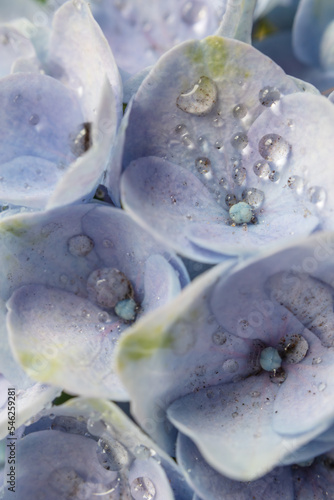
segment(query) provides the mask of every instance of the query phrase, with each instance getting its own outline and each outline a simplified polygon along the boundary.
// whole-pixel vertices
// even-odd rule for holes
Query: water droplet
[[[225,202],[228,207],[230,207],[236,204],[237,203],[237,199],[235,195],[231,193],[228,193],[225,198]]]
[[[229,212],[230,217],[235,224],[240,224],[249,223],[253,217],[253,212],[251,206],[244,202],[239,202],[230,207]]]
[[[106,425],[103,421],[99,419],[99,417],[95,415],[87,419],[87,429],[91,435],[97,436],[101,436],[106,430]]]
[[[211,168],[211,160],[205,157],[200,157],[195,160],[195,165],[199,173],[204,174],[212,173],[210,172]]]
[[[55,469],[51,472],[47,479],[47,483],[51,490],[51,491],[55,491],[60,494],[62,498],[68,498],[72,497],[75,498],[77,491],[81,490],[82,485],[85,483],[84,479],[80,476],[74,468],[66,467],[60,467],[62,468]]]
[[[315,357],[317,358],[313,358],[312,361],[312,365],[317,365],[321,363],[322,362],[322,358],[320,357]]]
[[[18,94],[14,96],[13,101],[16,104],[20,104],[22,102],[23,98],[21,94]]]
[[[232,359],[229,359],[225,361],[222,366],[224,371],[230,373],[234,373],[238,371],[239,367],[239,366],[236,360]]]
[[[81,11],[83,4],[82,0],[73,0],[73,4],[78,11]]]
[[[256,175],[261,178],[267,178],[269,175],[271,171],[270,167],[268,163],[262,160],[256,162],[253,167],[253,170]]]
[[[110,438],[107,440],[100,438],[97,444],[97,457],[99,462],[106,470],[113,471],[118,471],[129,464],[129,455],[127,451],[123,445],[119,442]]]
[[[29,119],[29,123],[33,126],[37,125],[39,123],[40,119],[38,115],[36,114],[32,114]]]
[[[286,159],[291,149],[290,144],[286,141],[278,134],[268,134],[263,136],[259,142],[259,152],[264,159],[270,161],[277,162]]]
[[[325,390],[327,386],[327,384],[322,382],[318,384],[318,390],[321,392]]]
[[[266,348],[262,350],[260,357],[260,364],[263,370],[268,371],[272,371],[276,370],[281,367],[281,364],[282,360],[279,354],[277,349],[272,347],[266,347]]]
[[[267,86],[260,90],[259,95],[259,100],[262,105],[267,107],[271,107],[272,105],[277,103],[280,99],[280,94],[279,90],[275,88],[270,86]]]
[[[108,313],[104,311],[103,311],[99,313],[98,314],[98,321],[102,323],[107,323],[110,319],[110,317]]]
[[[187,113],[198,116],[204,116],[211,112],[217,101],[217,93],[218,93],[216,85],[211,79],[205,76],[202,76],[192,89],[184,93],[180,94],[176,101],[176,104],[178,108]]]
[[[86,235],[82,234],[81,234],[71,237],[68,241],[68,245],[69,251],[72,255],[77,257],[82,256],[87,256],[92,250],[94,246],[94,241]]]
[[[219,345],[220,346],[224,344],[226,342],[227,338],[225,334],[222,330],[219,329],[213,333],[212,336],[212,341],[215,345]]]
[[[136,302],[135,302],[132,298],[119,301],[115,306],[115,312],[118,316],[126,321],[131,321],[135,319],[137,306]]]
[[[275,171],[274,169],[269,175],[269,177],[268,177],[271,182],[278,182],[280,178],[280,176],[279,172]]]
[[[145,477],[138,477],[132,481],[131,486],[131,494],[134,500],[154,500],[156,493],[155,487],[153,483],[149,478]]]
[[[134,452],[137,458],[141,460],[146,460],[150,458],[151,456],[151,452],[149,448],[143,445],[137,445],[134,450]]]
[[[231,142],[232,145],[236,150],[241,151],[248,146],[248,138],[246,134],[242,132],[238,132],[232,137]]]
[[[246,169],[242,166],[237,166],[233,168],[233,176],[234,182],[238,185],[242,185],[246,178]]]
[[[287,183],[289,188],[296,191],[298,195],[299,194],[302,194],[304,186],[304,181],[301,177],[297,176],[291,176],[290,178],[289,176]]]
[[[133,289],[131,284],[125,275],[117,269],[113,268],[102,268],[96,270],[91,273],[87,281],[87,289],[90,300],[105,308],[113,308],[119,302],[125,299],[133,297]]]
[[[188,130],[186,126],[187,125],[182,124],[178,124],[175,128],[175,133],[181,137],[187,134],[188,134]]]
[[[308,192],[309,200],[320,208],[323,208],[325,204],[327,196],[324,188],[316,186],[312,187],[308,190]]]
[[[279,342],[280,353],[286,363],[293,364],[298,363],[304,359],[308,351],[309,346],[307,340],[302,336],[298,334],[289,334],[281,338]]]
[[[234,107],[232,112],[234,117],[238,119],[240,119],[244,118],[247,114],[247,110],[246,106],[242,104],[239,104]]]
[[[79,130],[73,133],[69,134],[70,147],[73,154],[78,157],[87,151],[91,146],[91,123],[87,122],[83,123]]]
[[[250,394],[252,398],[255,398],[260,397],[261,393],[258,391],[252,391]]]
[[[182,144],[188,148],[188,149],[192,149],[196,146],[195,145],[190,135],[188,134],[187,134],[182,137]]]
[[[208,17],[208,8],[204,2],[196,0],[189,0],[184,3],[181,9],[181,17],[184,23],[188,25],[193,25],[200,22],[205,22]]]
[[[214,127],[218,128],[222,127],[224,122],[223,121],[221,117],[217,117],[213,119],[213,123],[212,121]]]
[[[264,192],[255,188],[250,188],[248,189],[243,191],[242,196],[243,199],[246,203],[255,208],[259,208],[262,204],[264,200],[265,197]]]
[[[215,142],[215,148],[219,150],[221,150],[223,147],[223,142],[218,140]]]

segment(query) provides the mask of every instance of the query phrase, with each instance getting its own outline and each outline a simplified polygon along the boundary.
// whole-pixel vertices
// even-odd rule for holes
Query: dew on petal
[[[89,277],[87,283],[87,290],[89,298],[94,302],[107,309],[114,308],[117,303],[125,299],[133,297],[133,289],[131,284],[125,275],[117,269],[113,268],[101,268],[92,272]]]
[[[178,124],[175,128],[175,133],[180,136],[186,135],[188,133],[188,129],[187,129],[186,125],[182,124]]]
[[[322,382],[318,384],[318,389],[321,393],[322,392],[326,389],[327,386],[328,385],[324,383]]]
[[[287,377],[287,373],[281,368],[278,369],[273,371],[269,373],[269,377],[271,382],[275,384],[283,384]]]
[[[80,234],[72,237],[68,240],[68,244],[69,252],[74,256],[87,256],[92,250],[94,246],[94,241],[86,235],[82,234]]]
[[[303,191],[304,185],[304,181],[301,177],[296,175],[297,176],[293,176],[289,177],[287,183],[289,188],[295,191],[299,194],[301,194]]]
[[[224,344],[226,341],[227,340],[226,335],[222,330],[218,329],[212,335],[212,341],[214,344],[219,346]]]
[[[156,491],[155,487],[153,483],[149,478],[145,477],[138,477],[132,481],[131,486],[131,494],[134,500],[154,500],[156,495]]]
[[[244,118],[247,114],[247,110],[246,106],[242,104],[239,104],[234,107],[232,112],[234,117],[238,119],[240,119]]]
[[[110,439],[106,440],[107,439],[100,438],[97,443],[97,447],[96,451],[98,460],[101,465],[107,470],[112,471],[118,471],[129,464],[129,455],[127,451],[123,445],[119,442],[115,440]]]
[[[252,398],[256,398],[260,397],[261,393],[258,391],[252,391],[250,394],[250,395]]]
[[[228,207],[230,207],[236,204],[237,203],[237,199],[235,195],[232,193],[228,193],[225,198],[225,202]]]
[[[80,487],[85,483],[84,479],[82,478],[74,468],[66,467],[62,467],[52,471],[49,476],[47,483],[51,489],[51,490],[55,491],[63,497],[61,498],[70,498],[71,496],[75,497],[76,493]]]
[[[39,116],[36,114],[32,114],[29,119],[29,121],[30,125],[34,126],[38,124],[40,120]]]
[[[266,347],[266,348],[262,350],[260,357],[260,364],[263,370],[268,371],[272,371],[276,370],[281,367],[281,364],[282,360],[277,349],[272,347]]]
[[[280,176],[279,172],[278,172],[274,170],[269,174],[269,176],[268,177],[271,182],[278,182],[280,180]]]
[[[223,147],[223,142],[219,140],[218,139],[215,143],[215,148],[219,150],[221,150]]]
[[[211,166],[211,162],[209,158],[204,157],[200,157],[195,160],[195,165],[199,173],[203,174],[207,174],[210,172]]]
[[[189,149],[194,149],[195,145],[190,135],[188,134],[186,134],[182,136],[182,144],[188,148]]]
[[[181,9],[181,18],[185,24],[189,25],[193,25],[199,22],[205,22],[208,16],[208,8],[204,2],[196,0],[187,0],[183,5]]]
[[[242,166],[242,162],[239,160],[236,161],[235,162],[234,160],[232,173],[234,182],[239,186],[243,184],[246,178],[246,169]]]
[[[204,116],[211,112],[217,101],[217,95],[218,93],[216,84],[209,78],[203,75],[190,91],[180,94],[176,100],[176,104],[178,108],[187,113],[198,116]]]
[[[267,178],[269,175],[271,171],[269,164],[265,161],[261,160],[257,162],[256,162],[253,167],[254,174],[261,178]]]
[[[304,359],[308,351],[309,346],[307,341],[304,337],[299,334],[289,334],[291,335],[286,335],[280,339],[279,345],[280,353],[286,363],[293,364],[298,363]]]
[[[126,321],[131,321],[135,319],[137,306],[136,302],[135,302],[132,298],[119,301],[115,306],[115,312],[118,316]]]
[[[229,359],[225,361],[222,366],[224,371],[228,373],[234,373],[238,371],[239,367],[239,366],[236,360],[232,359]]]
[[[310,188],[309,188],[308,192],[309,200],[320,208],[322,208],[325,204],[327,196],[325,189],[321,187],[315,186]]]
[[[231,139],[231,144],[237,151],[241,151],[247,147],[248,143],[248,138],[246,134],[242,132],[237,132]]]
[[[317,365],[321,363],[322,362],[322,358],[320,357],[316,357],[312,359],[312,365]]]
[[[143,445],[137,445],[134,450],[134,453],[137,458],[141,460],[146,460],[150,458],[151,456],[151,450],[147,447]]]
[[[267,134],[260,139],[259,144],[259,152],[264,159],[270,161],[277,162],[286,159],[291,149],[290,144],[286,141],[280,135],[276,134]]]
[[[253,217],[253,212],[251,206],[244,202],[239,202],[230,207],[229,212],[229,214],[232,220],[235,224],[240,224],[249,223]]]
[[[248,189],[243,191],[242,196],[243,201],[249,205],[254,208],[259,208],[262,204],[264,200],[265,197],[264,192],[255,188],[250,188]]]
[[[91,146],[91,123],[87,122],[82,124],[81,128],[76,132],[69,135],[70,148],[73,154],[78,157],[87,151]]]
[[[275,88],[270,86],[267,86],[260,90],[259,95],[259,100],[262,105],[266,107],[271,107],[271,106],[279,101],[281,96],[279,90]]]
[[[110,320],[110,316],[109,315],[106,311],[101,311],[103,312],[98,313],[98,321],[102,323],[106,323]]]

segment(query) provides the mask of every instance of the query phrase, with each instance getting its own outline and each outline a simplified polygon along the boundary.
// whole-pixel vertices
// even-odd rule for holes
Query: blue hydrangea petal
[[[198,221],[204,223],[208,217],[215,223],[227,219],[226,211],[211,199],[208,189],[193,175],[186,170],[159,158],[149,157],[134,161],[123,174],[121,184],[121,195],[123,205],[140,224],[144,225],[145,229],[153,231],[168,244],[172,236],[173,244],[180,253],[185,253],[196,260],[201,259],[197,252],[193,252],[188,242],[188,234],[192,225]],[[159,219],[155,216],[159,213]]]
[[[330,29],[330,24],[334,17],[334,7],[333,3],[327,0],[301,0],[297,12],[294,23],[293,34],[293,40],[294,50],[298,58],[303,62],[312,66],[321,66],[320,52],[324,34],[329,27]]]
[[[239,0],[236,2],[227,2],[226,9],[218,29],[215,34],[221,36],[232,38],[248,43],[251,43],[251,38],[253,23],[253,19],[254,9],[256,5],[256,0],[251,0],[245,3],[243,0]]]
[[[239,382],[211,387],[214,394],[208,403],[207,389],[202,389],[196,393],[190,394],[173,402],[169,407],[167,411],[168,416],[174,425],[194,442],[208,463],[218,471],[232,479],[243,481],[257,479],[279,464],[281,459],[290,452],[308,442],[317,432],[290,437],[281,436],[275,432],[272,426],[272,415],[276,397],[279,392],[278,385],[269,383],[266,374],[262,374],[255,377],[250,377]]]
[[[0,374],[0,439],[4,439],[8,433],[8,388],[14,388],[15,392],[15,418],[15,429],[17,429],[29,419],[50,405],[53,400],[62,392],[60,388],[34,383],[24,390],[17,390],[12,383],[8,381]]]
[[[18,0],[14,2],[4,2],[1,8],[1,18],[3,22],[11,21],[15,20],[20,17],[24,17],[28,19],[32,19],[37,10],[38,10],[35,1],[31,0]]]
[[[70,167],[57,185],[55,190],[49,198],[47,205],[47,209],[52,209],[76,202],[87,201],[93,197],[108,163],[112,145],[115,138],[118,118],[116,114],[115,97],[110,87],[110,83],[106,81],[102,90],[102,94],[97,115],[92,125],[92,144],[88,151],[73,162]]]
[[[207,463],[193,442],[183,434],[179,432],[177,443],[177,459],[188,481],[193,488],[203,499],[210,500],[215,500],[218,498],[227,498],[232,497],[238,500],[248,500],[253,497],[262,500],[266,500],[269,496],[274,500],[293,500],[293,486],[290,468],[286,467],[280,467],[259,479],[251,482],[241,482],[232,480],[220,474]]]
[[[292,453],[283,459],[282,463],[285,465],[296,464],[306,462],[316,457],[333,449],[334,443],[334,427],[332,427],[326,431],[313,440]]]
[[[93,0],[92,5],[92,10],[95,18],[101,27],[115,55],[116,60],[120,68],[131,74],[134,74],[155,63],[160,57],[164,53],[172,47],[185,40],[202,38],[215,32],[224,13],[228,2],[224,0],[199,0],[189,3],[187,1],[169,0],[167,4],[162,0],[153,4],[148,4],[142,0],[132,1],[125,6],[112,4],[106,0],[101,1]]]
[[[35,52],[34,47],[30,40],[20,32],[20,30],[8,23],[8,24],[0,24],[0,78],[4,77],[10,74],[15,63],[18,59],[25,58],[31,58],[35,56]]]
[[[316,458],[314,463],[308,467],[292,467],[292,472],[295,491],[295,500],[313,500],[313,498],[329,498],[334,495],[333,464],[333,451],[329,454]]]
[[[83,0],[79,0],[75,2],[70,1],[65,3],[54,15],[48,55],[49,66],[57,67],[62,74],[61,80],[66,85],[75,90],[81,99],[81,104],[86,121],[94,121],[96,110],[100,103],[100,96],[107,76],[115,96],[115,105],[119,121],[122,114],[122,86],[116,63],[106,39],[92,16],[88,3]]]

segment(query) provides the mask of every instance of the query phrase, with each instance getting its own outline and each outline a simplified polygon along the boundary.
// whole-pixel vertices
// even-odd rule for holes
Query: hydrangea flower
[[[122,400],[127,400],[127,395],[114,370],[114,349],[122,332],[137,319],[172,299],[189,280],[183,263],[172,253],[155,241],[145,232],[123,211],[104,205],[94,203],[63,208],[44,213],[18,214],[6,218],[0,223],[1,269],[1,361],[6,377],[14,382],[19,374],[17,360],[32,379],[62,387],[71,393]]]
[[[116,190],[118,175],[124,170],[121,181],[121,203],[138,222],[165,242],[171,241],[178,252],[198,261],[217,262],[224,256],[247,253],[264,244],[269,244],[279,239],[309,233],[319,226],[331,227],[331,138],[333,134],[334,108],[325,98],[309,92],[300,92],[302,88],[270,60],[250,46],[238,41],[213,36],[201,41],[182,44],[163,57],[144,81],[133,100],[122,126],[117,149],[124,151],[112,165],[108,186],[116,204],[119,196]],[[314,131],[313,121],[317,115],[323,126]]]
[[[334,71],[334,54],[333,50],[334,28],[334,9],[332,0],[300,0],[296,14],[293,20],[292,29],[277,32],[260,42],[255,44],[257,48],[266,54],[283,67],[286,72],[311,83],[324,92],[333,87]]]
[[[16,441],[17,462],[15,496],[29,500],[35,500],[44,496],[51,500],[65,500],[71,498],[83,500],[102,497],[107,500],[129,499],[140,500],[192,500],[193,492],[187,485],[176,464],[145,435],[135,425],[115,404],[102,400],[88,400],[77,398],[62,406],[43,412],[26,424],[21,438]],[[12,498],[13,493],[8,490],[6,482],[3,494],[4,500]],[[5,474],[10,470],[7,463]]]
[[[122,379],[131,397],[133,413],[143,428],[172,454],[176,431],[185,435],[196,445],[206,461],[218,472],[235,480],[254,480],[281,464],[289,464],[310,459],[333,448],[334,401],[333,396],[334,344],[333,329],[334,237],[332,233],[317,234],[292,246],[284,246],[238,264],[225,262],[201,276],[187,287],[178,299],[154,315],[136,324],[121,340],[118,364]],[[145,390],[150,383],[150,391]]]
[[[52,208],[92,197],[99,183],[107,164],[115,135],[121,116],[122,89],[119,73],[108,44],[85,2],[71,1],[63,5],[55,14],[51,31],[39,38],[34,30],[30,38],[21,37],[25,42],[17,60],[12,53],[19,33],[14,28],[2,27],[3,42],[0,50],[12,63],[12,74],[0,80],[0,99],[2,110],[0,122],[1,137],[0,148],[0,198],[2,202],[30,207],[35,209]],[[80,35],[80,45],[76,39]],[[30,54],[34,47],[35,55]]]
[[[186,436],[179,434],[177,447],[178,461],[183,473],[194,490],[199,495],[196,500],[215,500],[219,498],[234,498],[240,500],[248,500],[252,498],[263,500],[270,498],[274,500],[310,500],[331,498],[334,493],[334,478],[333,474],[334,460],[333,451],[325,455],[321,455],[315,459],[290,466],[278,467],[268,474],[257,480],[249,482],[241,482],[232,480],[218,473],[210,467],[194,444]]]

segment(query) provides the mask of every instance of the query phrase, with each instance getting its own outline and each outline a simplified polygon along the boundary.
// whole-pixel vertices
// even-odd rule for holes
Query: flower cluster
[[[332,0],[155,0],[17,0],[0,5],[0,421],[0,497],[30,500],[90,500],[100,497],[110,500],[248,500],[252,499],[299,500],[334,498],[334,175],[333,166],[334,106],[334,10]]]

